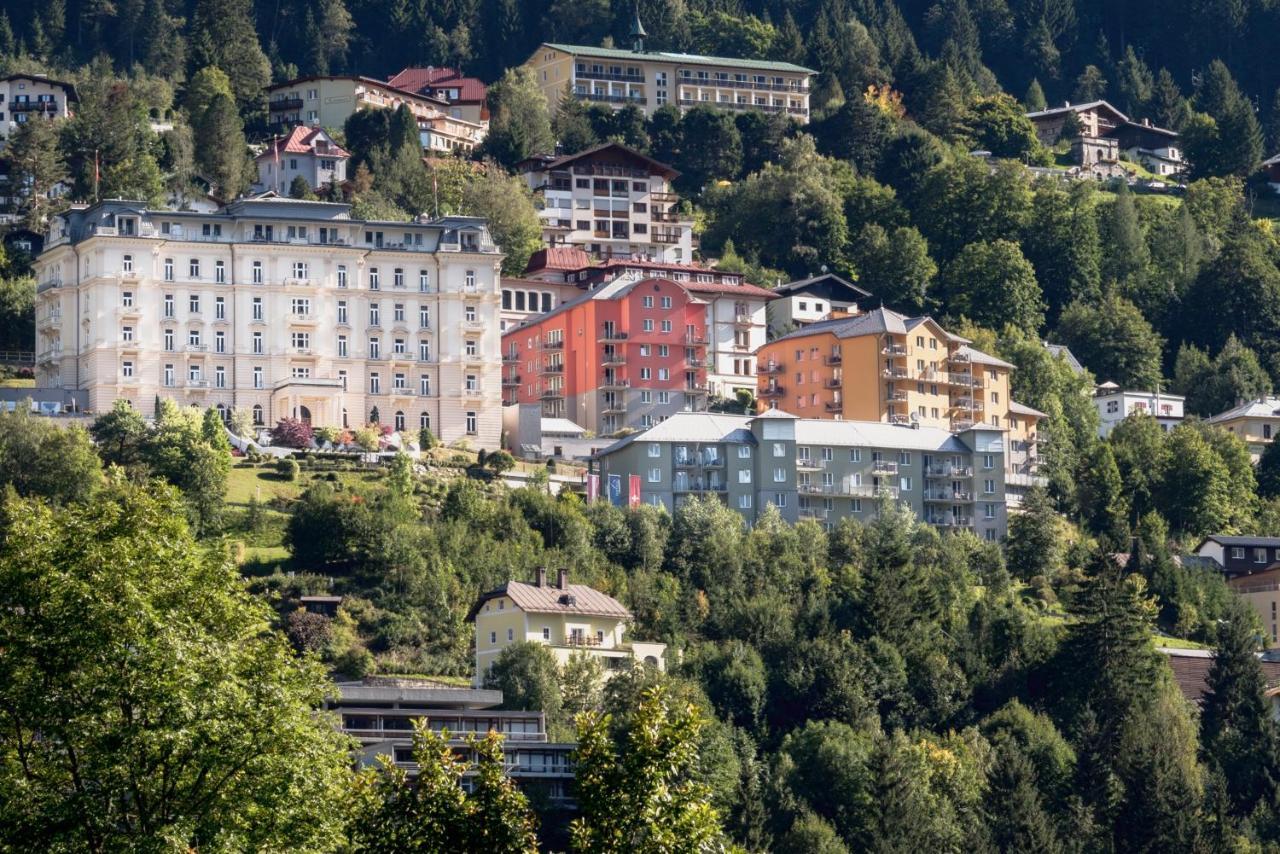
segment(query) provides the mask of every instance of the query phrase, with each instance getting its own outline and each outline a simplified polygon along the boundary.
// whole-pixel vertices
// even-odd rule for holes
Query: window
[[[134,363],[129,360],[122,361],[121,370],[122,376],[125,378],[132,378],[134,375]]]
[[[393,268],[393,288],[404,288],[404,272],[402,268]]]
[[[298,298],[296,297],[291,299],[291,313],[296,316],[306,316],[310,314],[311,304],[309,298]]]
[[[337,356],[341,358],[345,358],[349,356],[348,343],[348,339],[346,335],[339,335],[337,339]]]
[[[193,295],[189,295],[189,313],[194,314],[200,314],[201,310],[200,305],[200,299],[199,295],[191,294]]]
[[[660,328],[661,332],[666,333],[670,333],[673,328],[671,320],[667,320],[663,319],[660,324]]]
[[[174,344],[174,335],[173,330],[166,329],[164,332],[164,350],[168,351],[172,351],[175,349]]]
[[[1243,547],[1233,547],[1231,550],[1231,555],[1232,559],[1239,560],[1244,559],[1245,551]]]
[[[215,262],[215,283],[226,283],[226,274],[225,261],[219,260]]]
[[[189,278],[194,279],[200,279],[200,263],[199,259],[190,259],[189,264]]]
[[[189,330],[188,337],[188,349],[202,349],[201,344],[201,334],[199,330]]]
[[[849,454],[849,458],[851,462],[861,462],[861,448],[851,448]]]
[[[339,300],[337,304],[337,323],[342,324],[348,324],[348,308],[346,300]]]
[[[428,292],[430,285],[430,273],[426,270],[419,270],[419,292]]]
[[[264,418],[263,408],[261,405],[255,404],[252,409],[253,419],[253,424],[260,426],[265,423]],[[260,369],[255,369],[255,371],[260,371]]]
[[[990,469],[994,468],[994,455],[990,454],[985,454],[983,458],[983,469]]]
[[[649,443],[648,448],[648,456],[652,458],[656,458],[661,456],[661,445],[658,443]]]
[[[431,357],[430,342],[424,340],[419,342],[419,361],[426,362],[431,361]]]
[[[174,366],[171,364],[165,364],[163,370],[163,386],[171,387],[175,385],[175,381]]]
[[[665,309],[670,309],[672,306],[672,298],[669,296],[661,296],[661,307]]]
[[[292,277],[295,279],[299,279],[304,280],[308,278],[308,266],[305,262],[295,261],[292,265]]]
[[[255,366],[253,369],[253,382],[254,388],[260,389],[264,387],[263,368],[259,366]]]
[[[544,626],[542,629],[542,637],[544,641],[550,641],[550,628]]]
[[[379,270],[376,268],[370,268],[368,276],[369,288],[371,290],[380,290],[380,283]]]
[[[369,377],[369,390],[371,394],[380,394],[380,375],[376,372],[372,372]]]
[[[304,351],[309,349],[309,333],[305,332],[291,332],[291,346],[297,350],[302,350]]]
[[[748,494],[739,495],[739,509],[751,509],[752,505],[752,495]]]
[[[122,341],[126,342],[132,342],[134,339],[134,331],[132,326],[123,326],[121,331]]]
[[[996,492],[995,485],[995,479],[985,479],[984,482],[984,494],[992,494]]]
[[[911,456],[910,452],[904,451],[900,451],[898,455],[898,461],[899,465],[908,466],[911,464]]]
[[[661,468],[655,467],[650,467],[648,474],[648,481],[651,483],[657,483],[661,482]]]
[[[774,467],[773,478],[774,482],[781,483],[786,482],[786,469],[782,467]]]
[[[226,301],[225,297],[215,297],[215,319],[220,320],[226,320]]]
[[[899,487],[902,492],[909,492],[912,488],[912,478],[903,475],[899,480]]]
[[[752,482],[751,477],[751,469],[741,469],[738,473],[738,482],[741,484],[749,484]]]
[[[165,258],[163,264],[163,275],[164,281],[172,282],[174,279],[174,262],[172,258]]]
[[[465,378],[465,391],[474,392],[478,390],[478,379],[476,374],[467,374]]]
[[[430,376],[421,374],[419,382],[419,395],[424,396],[431,396],[431,387]]]
[[[478,432],[477,427],[477,419],[475,411],[467,411],[465,419],[465,429],[468,434],[474,434]]]
[[[251,280],[253,284],[263,284],[263,266],[261,261],[253,261],[251,267]]]
[[[251,320],[260,321],[264,319],[263,312],[263,301],[261,297],[253,297],[251,305]]]
[[[747,445],[742,445],[738,447],[738,458],[743,459],[751,459],[751,447]]]
[[[254,332],[252,338],[252,353],[257,354],[261,354],[264,352],[263,347],[263,336],[261,332]]]
[[[988,503],[984,505],[984,518],[988,520],[996,519],[996,504]]]
[[[344,289],[348,287],[347,270],[346,265],[338,265],[336,274],[337,280],[337,287]]]
[[[465,288],[469,290],[474,290],[476,286],[476,276],[475,271],[470,269],[465,272],[464,280],[465,282]]]
[[[773,455],[775,458],[784,457],[786,454],[785,444],[776,441],[773,445]]]
[[[215,353],[226,353],[226,333],[220,330],[215,332]]]
[[[380,341],[376,338],[370,338],[368,341],[368,357],[375,360],[380,358]]]
[[[134,306],[133,297],[133,291],[123,291],[121,297],[121,302],[122,306],[127,308]]]
[[[175,315],[175,303],[173,295],[169,294],[165,294],[163,302],[163,316],[166,318],[173,318]]]
[[[642,307],[647,308],[654,308],[654,301],[652,295],[647,295],[642,298]]]
[[[403,322],[405,319],[404,303],[395,303],[393,306],[393,320],[397,322]]]
[[[122,260],[122,268],[123,272],[133,272],[134,268],[133,263],[133,256],[129,254],[124,254]]]
[[[1265,563],[1267,559],[1267,548],[1254,548],[1254,561],[1257,563]]]
[[[652,332],[654,329],[653,319],[649,318],[645,318],[642,322],[643,331],[648,332]]]
[[[374,304],[369,307],[369,326],[376,327],[380,326],[380,307],[376,304]]]

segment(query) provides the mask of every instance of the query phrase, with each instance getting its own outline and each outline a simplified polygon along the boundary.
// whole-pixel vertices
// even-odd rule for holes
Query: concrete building
[[[930,317],[909,317],[881,308],[861,314],[813,323],[767,343],[757,353],[759,409],[779,408],[804,418],[867,421],[935,428],[959,434],[978,426],[1008,431],[1005,461],[1013,504],[1026,489],[1037,483],[1037,425],[1044,414],[1011,400],[1009,380],[1013,365],[969,346],[968,340],[947,331]]]
[[[693,260],[693,219],[678,212],[680,197],[672,191],[671,182],[679,173],[669,166],[616,142],[607,142],[574,154],[561,156],[541,155],[525,160],[516,166],[534,193],[541,196],[544,203],[540,213],[546,244],[578,246],[599,259],[638,257],[676,263]]]
[[[747,283],[742,274],[694,264],[664,263],[640,259],[614,259],[574,269],[568,267],[574,249],[560,248],[534,254],[526,271],[526,276],[550,281],[575,283],[580,288],[592,290],[610,282],[621,280],[636,281],[647,277],[662,278],[677,282],[707,304],[705,324],[708,331],[707,360],[708,393],[714,397],[733,398],[740,390],[755,393],[755,353],[766,341],[766,306],[777,297],[773,291]]]
[[[554,802],[570,800],[574,771],[570,755],[577,745],[549,741],[542,712],[496,710],[503,703],[502,691],[462,688],[429,680],[373,677],[360,682],[339,682],[334,696],[325,702],[326,708],[339,716],[342,731],[358,741],[357,764],[362,767],[374,766],[383,755],[413,776],[419,769],[413,755],[413,727],[421,722],[437,733],[447,729],[451,748],[460,755],[469,754],[468,737],[482,738],[491,731],[501,734],[507,775],[524,791],[535,791]],[[462,778],[463,789],[470,789],[471,773]]]
[[[777,337],[807,325],[836,316],[854,315],[859,313],[859,302],[870,297],[870,293],[834,274],[826,273],[820,275],[779,285],[771,291],[779,298],[769,303],[767,313],[769,337]]]
[[[1097,387],[1093,399],[1100,418],[1099,437],[1106,438],[1117,424],[1133,413],[1145,413],[1155,418],[1163,430],[1167,432],[1181,423],[1184,417],[1185,397],[1159,392],[1131,391],[1122,389],[1112,382],[1106,382]]]
[[[36,260],[37,387],[83,392],[84,408],[102,413],[120,398],[149,413],[157,395],[187,405],[246,410],[263,426],[290,415],[321,425],[358,427],[373,419],[399,430],[428,426],[445,441],[467,438],[475,447],[497,448],[501,434],[501,363],[497,322],[499,253],[483,220],[461,217],[403,223],[352,220],[349,205],[273,198],[237,200],[214,214],[150,210],[141,202],[111,201],[73,209],[56,218],[44,252]]]
[[[487,104],[487,89],[484,83],[477,78],[464,76],[456,69],[445,67],[409,67],[388,79],[389,85],[398,89],[414,92],[448,104],[448,116],[487,127],[489,119],[489,112]]]
[[[1236,435],[1245,442],[1254,461],[1258,460],[1265,449],[1280,432],[1280,397],[1269,396],[1242,403],[1228,410],[1210,417],[1206,422],[1220,427]]]
[[[642,280],[620,279],[582,295],[505,333],[502,338],[504,403],[537,409],[543,417],[567,418],[597,434],[611,434],[623,428],[648,426],[679,411],[705,408],[707,400],[707,303],[681,284],[667,279],[647,278]],[[532,441],[526,437],[509,437],[509,443],[517,446]]]
[[[1042,144],[1053,147],[1069,130],[1068,122],[1073,116],[1077,131],[1068,136],[1074,161],[1079,167],[1114,166],[1118,170],[1121,153],[1159,177],[1177,177],[1185,167],[1177,132],[1151,125],[1150,119],[1135,121],[1104,100],[1076,104],[1065,103],[1060,107],[1027,113]]]
[[[1259,616],[1264,631],[1273,644],[1280,640],[1280,618],[1277,613],[1280,602],[1280,538],[1270,537],[1211,535],[1203,540],[1194,552],[1224,574],[1229,587],[1248,602]]]
[[[730,111],[756,111],[788,115],[803,124],[808,122],[810,81],[817,71],[785,62],[716,57],[644,50],[644,29],[637,16],[631,28],[632,50],[552,43],[542,43],[526,64],[534,73],[553,113],[567,92],[586,102],[608,105],[616,110],[631,104],[648,116],[666,104],[675,104],[683,111],[699,105]]]
[[[774,505],[788,522],[811,517],[829,528],[844,518],[873,519],[881,499],[905,503],[919,518],[942,528],[971,530],[987,541],[999,540],[1007,531],[1005,468],[1006,445],[1005,430],[978,425],[957,435],[938,428],[901,426],[879,422],[801,419],[776,409],[752,416],[681,412],[650,429],[627,436],[593,456],[592,468],[603,484],[613,477],[628,485],[633,475],[641,480],[640,502],[674,510],[691,496],[717,496],[752,524],[768,505]]]
[[[488,125],[453,116],[448,102],[414,92],[400,89],[386,82],[359,76],[311,76],[302,77],[267,87],[269,120],[272,125],[290,127],[300,124],[334,130],[341,129],[349,117],[360,109],[397,109],[402,105],[407,106],[417,119],[423,151],[435,153],[470,152],[483,141]]]
[[[560,666],[565,665],[574,654],[584,654],[599,659],[607,676],[641,662],[665,671],[665,644],[625,640],[624,636],[633,615],[617,600],[588,586],[569,583],[567,570],[560,569],[553,584],[544,568],[539,568],[534,582],[511,581],[481,595],[468,613],[467,620],[475,624],[475,686],[482,685],[489,668],[507,646],[517,642],[532,642],[547,646]]]
[[[565,302],[580,297],[584,290],[573,284],[518,277],[504,277],[501,281],[501,299],[500,328],[504,333],[531,319],[551,311]]]
[[[72,83],[52,79],[42,74],[31,74],[17,73],[0,78],[0,138],[7,140],[17,127],[36,118],[68,118],[73,114],[72,105],[79,102],[78,95]]]
[[[274,139],[255,159],[258,171],[258,186],[261,191],[272,191],[281,195],[288,195],[295,178],[302,177],[313,191],[336,183],[340,185],[347,179],[347,166],[350,156],[323,128],[299,126],[292,129],[286,137]]]

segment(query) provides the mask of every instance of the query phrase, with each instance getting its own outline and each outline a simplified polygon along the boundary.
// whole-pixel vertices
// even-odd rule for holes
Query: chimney
[[[1064,108],[1068,108],[1071,106],[1071,102],[1068,100],[1063,102],[1063,106]]]
[[[535,586],[541,588],[546,586],[546,575],[547,571],[545,567],[539,567],[536,569],[535,582]]]
[[[567,569],[563,568],[558,570],[557,581],[557,588],[563,590],[567,590],[568,585],[567,580]]]

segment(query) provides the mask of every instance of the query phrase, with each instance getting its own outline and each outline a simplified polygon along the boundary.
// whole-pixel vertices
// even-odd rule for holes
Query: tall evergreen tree
[[[1023,99],[1022,103],[1026,110],[1032,112],[1046,109],[1047,104],[1043,90],[1038,79],[1033,78]]]
[[[191,58],[194,68],[217,66],[228,76],[237,103],[242,106],[258,102],[263,96],[263,89],[270,79],[270,63],[262,49],[254,19],[251,0],[196,0],[191,31],[193,35]]]

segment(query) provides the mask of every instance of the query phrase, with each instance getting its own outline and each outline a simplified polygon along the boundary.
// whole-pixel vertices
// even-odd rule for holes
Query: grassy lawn
[[[297,498],[312,481],[312,472],[303,471],[297,481],[291,482],[279,477],[272,468],[254,467],[241,467],[237,464],[231,468],[228,477],[226,500],[229,505],[246,506],[252,496],[257,495],[259,502],[266,503],[277,497],[289,499]],[[350,471],[338,471],[337,476],[346,487],[358,486],[379,481],[383,476],[376,472]]]
[[[1154,638],[1154,646],[1178,649],[1210,649],[1207,645],[1194,641],[1179,638],[1175,638],[1161,633],[1157,633]]]

